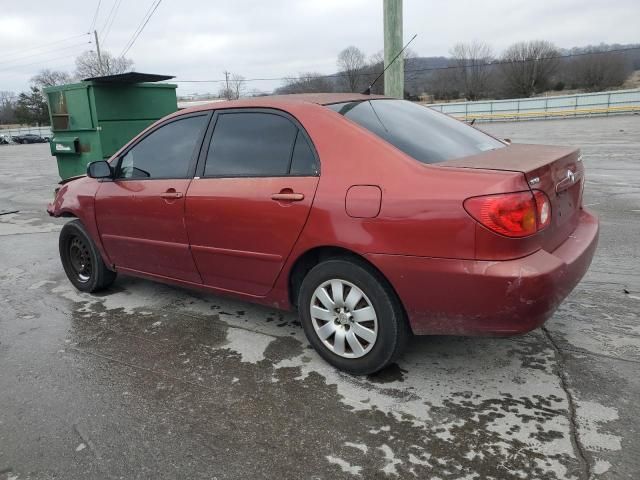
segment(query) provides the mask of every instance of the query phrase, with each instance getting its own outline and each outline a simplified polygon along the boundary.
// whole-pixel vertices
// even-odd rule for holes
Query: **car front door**
[[[187,194],[185,216],[192,252],[204,284],[221,289],[263,297],[271,289],[307,219],[318,182],[319,162],[309,137],[299,123],[284,113],[266,109],[220,111],[213,119],[201,154],[196,178],[191,183]]]
[[[121,155],[117,162],[114,179],[101,182],[95,202],[97,224],[104,247],[113,263],[120,269],[197,283],[202,283],[192,257],[184,221],[185,196],[195,168],[195,163],[210,116],[209,111],[175,118],[153,130]]]

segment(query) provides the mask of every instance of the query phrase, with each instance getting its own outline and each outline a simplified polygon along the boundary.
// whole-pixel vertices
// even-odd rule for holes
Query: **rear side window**
[[[315,156],[308,142],[302,133],[298,132],[293,152],[290,171],[290,175],[301,176],[318,176],[319,170]]]
[[[126,179],[185,178],[189,177],[189,171],[195,148],[207,123],[208,115],[200,115],[177,120],[163,126],[146,136],[123,156],[119,167],[118,178]]]
[[[232,113],[220,113],[216,122],[206,160],[204,176],[283,176],[288,175],[292,155],[298,134],[298,127],[285,117],[275,114],[256,112],[236,112]]]
[[[486,151],[504,147],[505,145],[492,137],[464,123],[426,107],[402,100],[381,99],[328,105],[328,107],[360,125],[415,159],[424,163],[435,163],[480,153]]]

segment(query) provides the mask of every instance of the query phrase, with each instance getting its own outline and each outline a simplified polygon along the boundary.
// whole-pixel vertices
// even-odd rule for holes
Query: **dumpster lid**
[[[126,73],[94,77],[86,78],[82,81],[92,81],[101,83],[118,84],[126,84],[148,82],[155,82],[172,79],[176,77],[166,75],[152,74],[136,72],[126,72]]]

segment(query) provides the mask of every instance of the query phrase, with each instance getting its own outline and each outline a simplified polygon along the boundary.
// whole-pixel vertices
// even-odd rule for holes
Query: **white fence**
[[[474,119],[478,121],[506,121],[593,116],[636,113],[640,113],[640,89],[568,95],[515,99],[431,104],[427,106],[469,122]]]
[[[35,134],[44,137],[51,138],[52,136],[51,130],[49,126],[41,127],[31,127],[27,126],[12,128],[5,128],[0,125],[0,136],[7,136],[7,137],[19,135],[30,134]]]

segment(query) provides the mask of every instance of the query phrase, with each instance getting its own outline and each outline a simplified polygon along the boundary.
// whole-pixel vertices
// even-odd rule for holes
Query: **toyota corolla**
[[[583,207],[584,167],[579,150],[567,147],[509,144],[429,108],[397,99],[354,94],[308,94],[222,102],[179,111],[150,126],[107,161],[92,162],[86,176],[62,183],[47,211],[55,217],[75,217],[61,229],[59,248],[64,270],[75,288],[89,293],[108,287],[119,273],[190,287],[285,309],[297,309],[308,340],[323,358],[338,368],[354,374],[369,374],[397,359],[410,335],[514,335],[542,326],[585,274],[596,249],[599,221]]]

